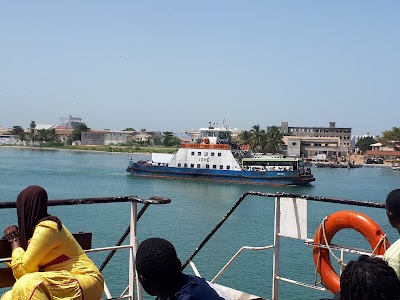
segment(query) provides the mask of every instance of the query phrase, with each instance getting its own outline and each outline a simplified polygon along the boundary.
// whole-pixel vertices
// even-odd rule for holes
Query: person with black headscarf
[[[104,287],[104,280],[96,266],[84,252],[73,236],[57,217],[49,215],[47,211],[47,204],[48,198],[47,193],[41,186],[29,186],[18,195],[17,202],[18,227],[14,225],[8,226],[4,231],[4,237],[11,243],[12,259],[10,265],[17,280],[12,289],[2,296],[0,300],[24,300],[28,299],[37,300],[57,299],[100,300]]]

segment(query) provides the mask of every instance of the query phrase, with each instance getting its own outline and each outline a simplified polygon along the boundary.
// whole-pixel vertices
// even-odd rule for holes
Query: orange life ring
[[[332,214],[326,218],[318,228],[315,234],[314,241],[315,244],[329,244],[336,233],[342,229],[347,228],[354,229],[363,235],[368,241],[374,251],[374,254],[383,255],[390,244],[386,238],[382,229],[375,221],[366,215],[361,213],[349,210],[344,210]],[[340,277],[334,270],[331,262],[329,249],[315,246],[313,248],[313,254],[314,262],[321,277],[321,280],[328,289],[335,294],[340,291]],[[322,226],[325,226],[325,239]]]
[[[209,144],[209,139],[208,138],[204,138],[203,141],[205,144]]]

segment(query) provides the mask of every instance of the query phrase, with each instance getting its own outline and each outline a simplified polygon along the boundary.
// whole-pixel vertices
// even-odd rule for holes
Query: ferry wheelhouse
[[[130,174],[140,176],[176,178],[202,180],[270,185],[297,185],[308,184],[315,180],[309,169],[305,169],[302,158],[292,158],[281,155],[274,155],[254,154],[250,149],[248,145],[244,145],[232,140],[232,132],[227,126],[215,127],[210,125],[208,128],[200,128],[201,137],[190,143],[182,144],[175,154],[166,154],[152,153],[151,160],[134,162],[131,160],[127,169]]]

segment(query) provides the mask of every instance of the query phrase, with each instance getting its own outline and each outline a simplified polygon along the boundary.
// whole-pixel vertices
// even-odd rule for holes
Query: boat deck
[[[202,277],[194,263],[194,259],[213,236],[245,199],[249,196],[256,196],[270,198],[274,201],[275,207],[273,242],[269,245],[257,246],[242,246],[214,277],[209,283],[216,286],[233,300],[267,300],[264,295],[269,294],[268,290],[262,289],[263,296],[256,296],[240,290],[215,283],[239,256],[244,250],[259,251],[272,251],[271,300],[279,300],[279,283],[283,282],[329,294],[332,298],[332,292],[318,282],[301,282],[295,279],[284,277],[280,271],[280,262],[283,258],[281,251],[282,244],[280,240],[286,238],[299,240],[307,248],[328,248],[332,251],[339,251],[342,261],[345,253],[372,255],[373,249],[356,249],[334,244],[323,243],[307,238],[307,202],[312,201],[332,203],[338,205],[339,209],[341,204],[382,209],[386,208],[384,203],[331,198],[287,193],[276,193],[246,192],[238,199],[221,220],[199,245],[182,266],[183,271],[189,264],[195,275]],[[101,272],[112,257],[116,250],[128,249],[129,260],[128,281],[128,286],[116,297],[112,296],[106,284],[104,291],[104,299],[143,299],[143,291],[140,283],[137,279],[134,261],[138,244],[137,231],[137,222],[150,205],[170,203],[170,199],[162,197],[154,197],[144,200],[134,196],[121,196],[123,197],[92,198],[57,200],[48,201],[49,206],[68,205],[99,204],[125,202],[130,208],[130,225],[125,231],[115,246],[90,249],[85,252],[109,251],[110,253],[99,268]],[[0,209],[15,209],[15,202],[0,202]],[[123,241],[129,236],[128,244],[122,245]],[[0,260],[0,262],[10,261],[10,257]],[[138,212],[138,204],[143,205]]]

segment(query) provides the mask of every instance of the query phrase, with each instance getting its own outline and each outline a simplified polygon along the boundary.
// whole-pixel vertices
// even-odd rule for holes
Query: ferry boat
[[[215,127],[210,124],[208,128],[200,128],[201,137],[194,142],[182,144],[175,154],[167,154],[153,153],[151,159],[145,161],[141,160],[136,162],[130,161],[126,171],[133,175],[153,177],[176,178],[198,180],[207,180],[223,182],[233,182],[251,184],[274,185],[305,185],[315,180],[309,167],[305,169],[303,159],[296,157],[287,157],[279,154],[271,155],[253,153],[247,145],[242,145],[232,140],[231,131],[227,126]]]

